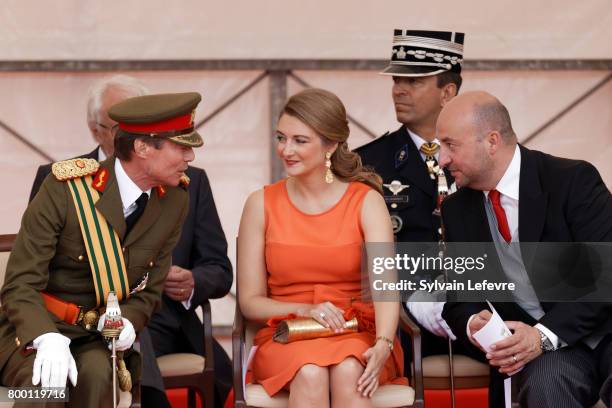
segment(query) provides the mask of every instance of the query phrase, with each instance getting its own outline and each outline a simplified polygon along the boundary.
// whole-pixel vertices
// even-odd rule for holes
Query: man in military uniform
[[[202,146],[202,139],[193,128],[193,112],[202,97],[196,93],[140,96],[126,100],[110,108],[109,116],[119,124],[114,157],[100,163],[93,159],[74,159],[57,163],[26,211],[7,267],[5,283],[0,294],[3,307],[0,317],[0,379],[5,386],[65,387],[70,378],[69,407],[110,407],[112,400],[110,351],[96,327],[95,317],[102,312],[109,292],[115,292],[120,300],[123,329],[117,341],[117,350],[129,353],[136,334],[147,324],[152,313],[159,308],[166,274],[170,267],[171,252],[180,235],[181,227],[188,210],[187,180],[183,173],[194,158],[192,147]]]
[[[441,172],[438,162],[439,143],[435,133],[436,120],[443,106],[457,94],[462,83],[461,66],[463,55],[464,34],[456,32],[405,30],[395,29],[390,64],[381,74],[393,77],[392,96],[398,121],[402,124],[400,128],[356,149],[364,164],[372,167],[383,179],[385,200],[389,210],[397,242],[438,242],[441,234],[439,208],[441,200],[456,189],[452,176],[445,170]],[[447,353],[447,336],[454,336],[441,316],[443,302],[424,302],[423,293],[416,293],[420,302],[407,302],[408,309],[424,329],[423,334],[423,355]],[[412,353],[405,353],[407,368]],[[406,339],[403,344],[407,351],[410,345]]]
[[[227,243],[219,218],[209,180],[205,170],[190,165],[185,172],[190,180],[188,191],[190,199],[189,208],[180,237],[172,254],[172,265],[164,285],[161,310],[153,314],[145,330],[140,332],[138,338],[142,360],[141,401],[143,408],[166,408],[170,407],[156,357],[172,353],[195,353],[205,356],[202,341],[204,328],[196,313],[196,309],[211,299],[225,296],[230,290],[233,279],[231,262],[227,256]],[[147,89],[134,78],[124,75],[115,75],[96,82],[90,90],[87,105],[87,122],[92,135],[99,145],[94,151],[80,157],[97,159],[101,161],[114,154],[114,139],[118,126],[108,115],[109,107],[132,96],[141,96],[148,93]],[[217,340],[213,339],[215,379],[215,406],[222,406],[230,390],[232,381],[231,360]],[[51,172],[51,164],[39,166],[31,191],[30,202],[34,198],[46,176]]]

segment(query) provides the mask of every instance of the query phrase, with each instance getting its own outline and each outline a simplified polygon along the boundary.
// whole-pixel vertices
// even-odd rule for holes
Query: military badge
[[[130,295],[133,295],[145,289],[147,285],[149,277],[149,273],[147,272],[141,278],[130,292]]]
[[[449,195],[449,191],[446,177],[444,172],[442,168],[438,168],[437,173],[437,192],[438,192],[437,196],[436,207],[433,212],[434,215],[439,216],[441,215],[441,205],[443,200]]]
[[[155,189],[159,198],[163,198],[166,194],[166,188],[160,185],[158,186],[156,186]]]
[[[52,168],[52,172],[57,180],[64,181],[82,177],[94,174],[99,170],[99,164],[95,159],[81,158],[71,159],[53,163]]]
[[[108,178],[108,170],[105,168],[101,168],[96,174],[92,183],[92,187],[99,192],[103,192],[106,186],[106,185]]]
[[[395,153],[395,167],[396,169],[403,165],[406,160],[408,156],[408,144],[406,144],[399,150]]]
[[[178,184],[181,185],[186,191],[190,183],[190,178],[185,174],[182,175]]]
[[[399,193],[406,189],[410,187],[409,185],[403,185],[399,180],[394,180],[388,184],[383,184],[383,187],[387,188],[392,194],[391,196],[387,195],[384,196],[385,202],[390,205],[390,207],[394,209],[398,207],[398,203],[408,203],[409,199],[408,195],[399,195]]]
[[[403,221],[399,216],[394,214],[395,215],[391,215],[391,220],[393,229],[393,233],[396,234],[402,229],[403,225]]]

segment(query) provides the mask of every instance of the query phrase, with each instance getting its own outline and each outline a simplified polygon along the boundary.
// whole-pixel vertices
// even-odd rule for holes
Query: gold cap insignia
[[[57,180],[64,181],[95,174],[97,172],[100,165],[95,159],[83,158],[79,158],[75,159],[71,159],[57,162],[52,165],[52,172]]]

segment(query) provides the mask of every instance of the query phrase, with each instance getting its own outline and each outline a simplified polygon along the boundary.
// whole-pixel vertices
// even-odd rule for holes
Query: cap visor
[[[181,135],[173,136],[167,139],[182,146],[193,147],[201,147],[203,144],[203,140],[197,131],[193,131],[193,132]]]
[[[393,76],[414,77],[422,77],[435,75],[441,73],[446,72],[447,70],[436,67],[403,66],[401,65],[391,64],[381,72],[378,74],[383,75]]]

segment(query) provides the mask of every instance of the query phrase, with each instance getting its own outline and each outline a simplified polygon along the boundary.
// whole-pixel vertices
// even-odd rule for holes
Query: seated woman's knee
[[[336,380],[350,379],[351,381],[356,378],[360,377],[364,370],[364,368],[360,362],[356,358],[352,357],[348,357],[340,363],[333,367],[332,372],[333,379]]]
[[[293,383],[298,383],[305,386],[310,387],[314,387],[310,390],[317,390],[328,385],[329,379],[329,375],[327,367],[321,367],[314,364],[306,364],[299,369],[294,378]]]

